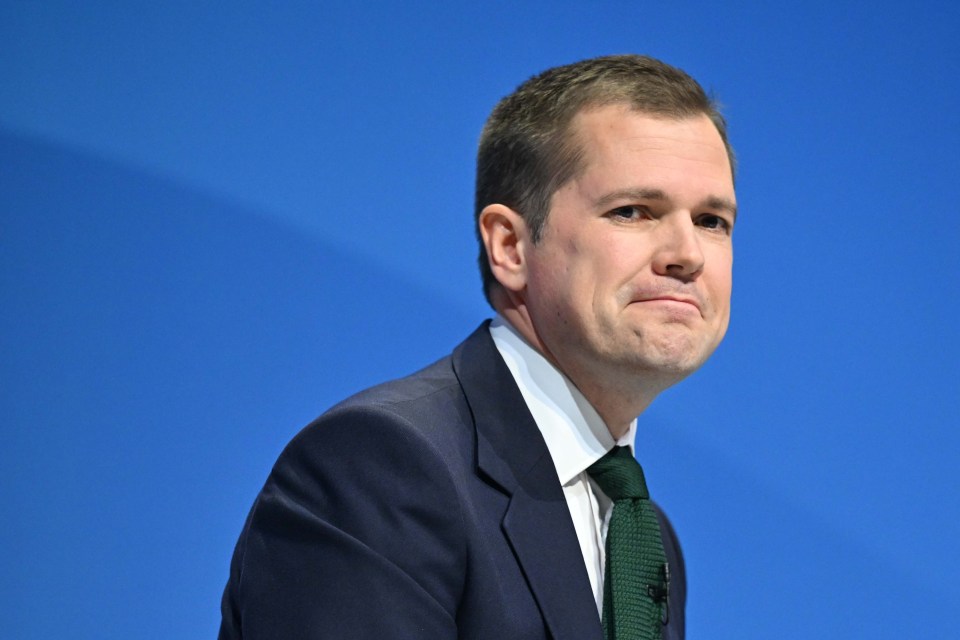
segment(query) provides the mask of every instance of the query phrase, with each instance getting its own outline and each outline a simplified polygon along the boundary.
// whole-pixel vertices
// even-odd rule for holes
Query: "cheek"
[[[649,252],[637,242],[629,243],[612,241],[598,249],[592,267],[598,295],[616,299],[625,304],[632,294],[639,281],[648,281],[651,262]]]
[[[710,301],[714,311],[717,320],[724,331],[729,322],[731,295],[731,280],[729,274],[725,274],[724,276],[716,279],[712,284],[709,291]]]
[[[566,304],[566,300],[569,296],[569,265],[561,260],[552,259],[548,256],[541,256],[540,260],[533,261],[528,264],[527,303],[533,307],[539,315],[556,313]]]
[[[732,286],[732,270],[733,256],[729,250],[719,248],[706,257],[707,273],[707,284],[718,308],[728,307]]]

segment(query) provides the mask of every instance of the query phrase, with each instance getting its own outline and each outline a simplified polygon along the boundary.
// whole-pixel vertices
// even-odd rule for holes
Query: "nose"
[[[696,227],[690,215],[678,212],[679,215],[664,217],[658,226],[657,251],[653,261],[653,269],[657,274],[671,277],[685,281],[691,281],[698,277],[704,266],[704,257]]]

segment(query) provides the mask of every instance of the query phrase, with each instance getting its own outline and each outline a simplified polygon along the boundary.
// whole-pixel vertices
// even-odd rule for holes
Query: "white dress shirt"
[[[599,613],[602,612],[602,601],[605,554],[604,543],[612,503],[588,476],[586,469],[616,445],[633,447],[636,430],[636,420],[632,421],[626,434],[615,442],[601,417],[569,379],[534,348],[502,317],[498,316],[490,324],[490,332],[496,346],[512,374],[549,450],[558,474],[576,532]]]

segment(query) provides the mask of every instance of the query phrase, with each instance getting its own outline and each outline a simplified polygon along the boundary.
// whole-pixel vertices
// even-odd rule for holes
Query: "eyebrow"
[[[716,196],[712,196],[707,198],[704,202],[705,207],[710,209],[724,211],[730,214],[735,220],[737,216],[737,207],[734,202],[726,198]]]
[[[661,189],[638,188],[629,188],[612,192],[605,195],[598,199],[595,204],[598,208],[605,207],[616,201],[623,200],[651,200],[664,201],[668,200],[665,193]]]
[[[631,200],[641,200],[670,201],[663,190],[652,188],[628,188],[609,193],[598,199],[595,203],[596,208],[604,208],[616,201]],[[727,198],[718,196],[709,196],[700,203],[699,207],[727,212],[735,219],[737,215],[737,206],[733,201]]]

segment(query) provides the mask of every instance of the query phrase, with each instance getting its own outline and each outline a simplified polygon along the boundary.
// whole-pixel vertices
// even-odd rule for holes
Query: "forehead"
[[[617,181],[659,181],[684,186],[696,186],[722,192],[715,195],[733,197],[732,171],[726,147],[715,125],[704,113],[681,119],[632,110],[628,105],[616,104],[586,109],[575,116],[571,123],[571,135],[581,154],[581,170],[577,180],[592,176]]]

